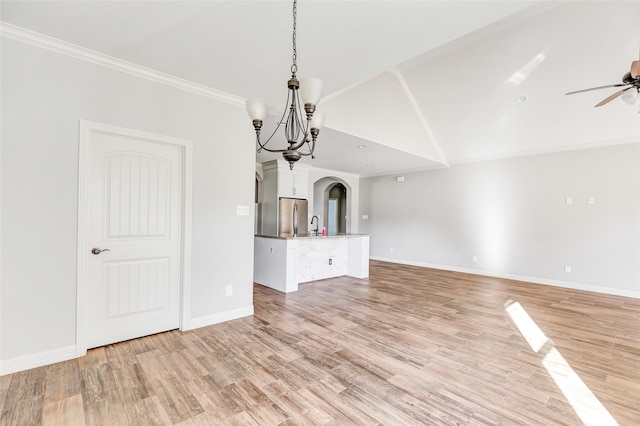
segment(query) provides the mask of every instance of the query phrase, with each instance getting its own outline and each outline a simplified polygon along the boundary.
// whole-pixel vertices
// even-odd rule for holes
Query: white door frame
[[[85,336],[84,311],[86,303],[86,293],[84,289],[87,281],[88,269],[86,251],[90,249],[91,242],[88,237],[88,192],[89,185],[87,180],[90,163],[90,151],[89,144],[92,133],[112,134],[142,140],[146,142],[172,145],[182,149],[183,168],[182,226],[181,259],[181,272],[180,330],[187,328],[189,316],[191,248],[192,228],[192,142],[188,140],[105,124],[80,119],[79,133],[78,239],[77,256],[76,351],[77,358],[86,355],[87,349]]]

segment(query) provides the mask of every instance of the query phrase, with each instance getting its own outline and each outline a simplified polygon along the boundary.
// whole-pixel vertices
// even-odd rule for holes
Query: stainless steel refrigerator
[[[278,231],[281,236],[293,236],[306,235],[308,231],[308,227],[307,223],[308,219],[308,204],[307,200],[303,199],[287,198],[281,197],[279,201],[279,214]]]

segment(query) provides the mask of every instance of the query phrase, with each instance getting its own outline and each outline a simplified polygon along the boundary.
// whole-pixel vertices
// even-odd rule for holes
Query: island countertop
[[[310,233],[304,234],[299,234],[295,236],[291,234],[287,233],[288,234],[281,234],[277,235],[269,234],[256,234],[255,237],[277,239],[287,240],[292,239],[318,239],[337,238],[360,237],[366,237],[370,235],[366,234],[362,234],[346,233],[327,235],[323,236]]]

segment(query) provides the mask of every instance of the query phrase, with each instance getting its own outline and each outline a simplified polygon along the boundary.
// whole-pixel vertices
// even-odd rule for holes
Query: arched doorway
[[[314,216],[317,216],[319,220],[319,230],[325,227],[328,233],[353,233],[352,226],[353,219],[352,214],[353,205],[352,188],[349,182],[334,176],[325,176],[313,182],[313,203],[311,207]],[[328,220],[330,200],[332,205],[331,209],[334,219]]]
[[[345,187],[342,183],[336,183],[326,188],[325,204],[327,233],[330,235],[343,234],[347,232],[347,191]]]

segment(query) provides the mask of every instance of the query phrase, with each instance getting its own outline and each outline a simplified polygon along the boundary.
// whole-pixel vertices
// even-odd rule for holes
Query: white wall
[[[630,144],[458,165],[443,169],[405,174],[405,182],[396,182],[396,176],[384,176],[361,179],[360,188],[360,213],[369,215],[369,220],[360,220],[360,232],[371,234],[371,256],[378,259],[524,279],[531,281],[636,297],[640,297],[640,144]],[[566,197],[573,197],[573,205],[566,205]],[[571,273],[565,273],[565,265],[571,266]],[[589,197],[594,197],[596,203],[588,204]]]
[[[254,136],[242,107],[214,100],[36,47],[2,38],[2,90],[2,239],[1,304],[0,371],[21,360],[37,362],[47,356],[62,356],[75,345],[78,172],[78,126],[81,119],[193,140],[193,190],[191,296],[189,302],[190,326],[202,325],[252,313],[253,215],[255,167]],[[236,205],[250,206],[250,216],[236,216]],[[225,285],[233,285],[233,296],[225,296]]]

